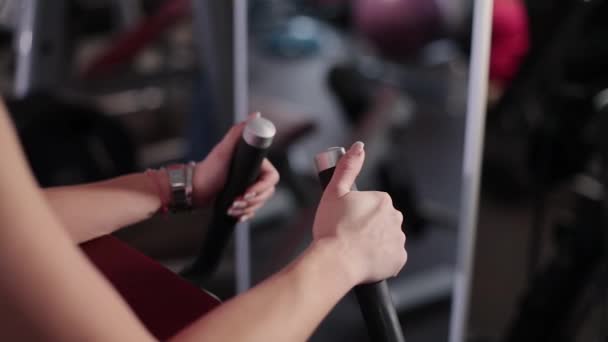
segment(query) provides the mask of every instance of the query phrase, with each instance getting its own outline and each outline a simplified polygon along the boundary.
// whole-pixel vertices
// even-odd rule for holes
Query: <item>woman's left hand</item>
[[[195,168],[193,183],[194,193],[193,192],[194,205],[197,207],[203,207],[208,206],[224,186],[229,169],[231,158],[236,146],[242,135],[245,126],[247,122],[245,121],[233,126],[224,137],[220,143],[216,145],[206,158],[197,164]],[[261,208],[265,203],[274,193],[276,185],[279,180],[279,174],[272,164],[265,158],[261,166],[260,175],[254,184],[253,184],[240,196],[236,199],[228,212],[229,215],[239,218],[240,221],[245,221],[252,218],[257,210]],[[255,118],[260,113],[250,114],[249,119]]]

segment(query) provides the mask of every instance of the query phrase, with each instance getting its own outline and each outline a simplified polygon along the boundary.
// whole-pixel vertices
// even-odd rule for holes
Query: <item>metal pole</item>
[[[66,4],[65,0],[44,1],[38,0],[23,0],[20,10],[16,31],[15,47],[17,54],[17,62],[14,91],[17,97],[23,97],[35,90],[46,89],[54,89],[61,86],[65,78],[66,53],[65,38],[65,28]]]
[[[236,112],[235,103],[234,71],[233,36],[233,1],[193,0],[192,2],[194,13],[194,27],[199,55],[200,67],[210,89],[212,100],[211,108],[208,112],[213,118],[216,130],[219,134],[212,139],[218,142],[221,138],[220,132],[224,133],[234,122],[234,116]]]
[[[229,126],[246,118],[248,107],[248,89],[247,4],[246,0],[217,1],[212,0],[193,0],[195,20],[195,28],[199,42],[198,46],[201,59],[201,65],[209,82],[213,100],[213,112],[218,132],[225,132]],[[250,237],[248,224],[239,224],[236,229],[235,238],[235,254],[236,289],[239,294],[251,287]]]
[[[236,122],[242,121],[246,118],[248,109],[248,53],[247,0],[234,0],[233,11],[234,15],[233,19],[234,69],[234,104],[235,110],[234,117]],[[237,293],[242,293],[251,287],[250,232],[250,225],[246,223],[237,224],[235,236],[235,257],[236,279],[236,287]]]
[[[481,166],[483,151],[485,120],[487,101],[487,94],[492,23],[493,0],[476,0],[474,4],[473,31],[472,44],[470,63],[468,102],[465,137],[464,158],[462,178],[460,228],[457,265],[452,303],[452,312],[450,326],[450,342],[464,342],[466,338],[466,328],[469,317],[469,306],[475,247],[481,173]]]
[[[29,92],[33,81],[32,79],[35,56],[35,52],[33,46],[33,42],[37,16],[38,0],[23,0],[24,2],[21,9],[19,22],[17,24],[17,29],[15,43],[15,47],[17,58],[14,91],[16,96],[20,98],[26,96]]]

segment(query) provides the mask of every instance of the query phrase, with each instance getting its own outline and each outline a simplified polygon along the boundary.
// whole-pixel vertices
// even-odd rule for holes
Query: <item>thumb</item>
[[[340,159],[330,182],[327,187],[326,192],[333,193],[336,197],[341,197],[350,192],[362,168],[365,158],[364,143],[359,141],[354,143],[344,156]]]
[[[259,112],[256,112],[249,115],[246,121],[241,122],[231,127],[230,129],[215,148],[215,152],[222,157],[227,157],[231,156],[239,140],[248,121],[261,116]]]

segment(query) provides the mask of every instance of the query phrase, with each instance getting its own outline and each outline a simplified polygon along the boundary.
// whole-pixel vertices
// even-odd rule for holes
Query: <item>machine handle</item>
[[[182,275],[195,282],[199,282],[213,273],[219,264],[223,253],[238,222],[237,218],[228,215],[227,212],[236,198],[244,193],[250,185],[254,183],[259,175],[261,165],[268,152],[276,133],[276,129],[272,122],[262,117],[257,117],[249,121],[244,129],[241,139],[237,145],[231,161],[224,189],[220,192],[215,202],[208,230],[198,255],[194,262]]]

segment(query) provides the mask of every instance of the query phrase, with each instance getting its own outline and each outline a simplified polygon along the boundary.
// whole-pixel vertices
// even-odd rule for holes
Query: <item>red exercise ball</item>
[[[398,58],[408,56],[438,36],[441,29],[441,15],[435,0],[355,0],[353,12],[355,28],[378,49],[380,53],[388,57]]]
[[[521,64],[529,49],[529,30],[528,15],[526,7],[523,1],[505,0],[494,2],[493,13],[492,42],[491,48],[490,71],[490,79],[497,85],[505,86],[509,84],[519,70]]]

